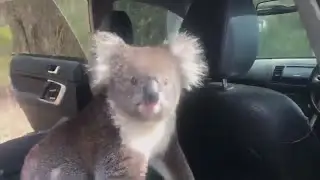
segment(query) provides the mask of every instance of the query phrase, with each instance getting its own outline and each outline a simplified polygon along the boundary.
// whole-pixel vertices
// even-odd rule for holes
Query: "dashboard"
[[[263,87],[271,89],[285,94],[297,103],[301,108],[307,117],[311,117],[313,114],[310,103],[308,85],[309,79],[313,70],[316,66],[317,62],[315,58],[302,58],[300,59],[260,59],[256,60],[251,68],[248,73],[243,76],[232,78],[231,77],[230,82],[250,85]]]

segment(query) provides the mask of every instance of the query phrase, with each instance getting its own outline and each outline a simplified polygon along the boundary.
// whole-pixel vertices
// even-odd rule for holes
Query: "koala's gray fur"
[[[96,94],[94,100],[75,118],[68,121],[52,130],[40,143],[33,147],[27,156],[23,167],[21,180],[66,179],[123,179],[144,180],[148,162],[168,180],[172,179],[183,180],[194,179],[178,143],[175,131],[175,113],[183,89],[189,90],[200,85],[207,72],[207,66],[202,57],[202,50],[197,38],[184,33],[179,34],[172,42],[166,42],[162,45],[152,47],[148,46],[139,47],[127,45],[120,37],[112,33],[104,32],[97,32],[94,36],[94,45],[93,49],[95,56],[94,64],[90,64],[93,79],[92,88]]]
[[[94,179],[109,179],[126,177],[122,179],[144,179],[144,175],[147,167],[147,161],[141,154],[122,144],[120,139],[118,130],[113,124],[111,120],[111,114],[106,111],[108,105],[105,101],[105,97],[101,96],[97,96],[75,119],[72,119],[64,124],[58,126],[50,132],[48,136],[46,137],[31,149],[26,158],[21,177],[22,180],[49,180]]]

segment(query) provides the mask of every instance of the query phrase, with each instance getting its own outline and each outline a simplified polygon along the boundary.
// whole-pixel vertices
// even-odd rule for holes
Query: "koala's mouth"
[[[151,116],[159,113],[161,109],[161,105],[159,101],[155,102],[149,103],[142,103],[138,104],[138,111],[142,114],[146,116]]]

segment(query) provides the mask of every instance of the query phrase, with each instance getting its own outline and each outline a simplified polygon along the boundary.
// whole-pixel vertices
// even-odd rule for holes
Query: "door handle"
[[[48,68],[47,72],[50,74],[58,74],[60,69],[60,66],[54,65],[49,65]]]
[[[47,80],[46,85],[45,83],[44,89],[39,99],[40,101],[55,105],[57,106],[60,105],[63,99],[66,92],[66,86],[58,82],[51,80]]]

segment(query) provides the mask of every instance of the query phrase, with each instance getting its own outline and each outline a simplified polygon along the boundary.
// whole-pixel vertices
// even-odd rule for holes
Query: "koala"
[[[148,163],[167,180],[185,180],[194,179],[191,171],[179,145],[175,129],[176,121],[176,110],[183,92],[192,90],[192,88],[201,86],[208,69],[203,57],[203,51],[197,38],[187,33],[180,33],[172,40],[156,46],[134,46],[126,44],[120,37],[113,33],[98,31],[93,36],[93,48],[94,60],[89,69],[92,76],[92,89],[95,95],[92,101],[79,115],[59,125],[50,131],[48,135],[32,148],[25,159],[21,175],[21,180],[68,179],[79,179],[112,180],[116,179],[131,180],[140,180],[145,179]]]

